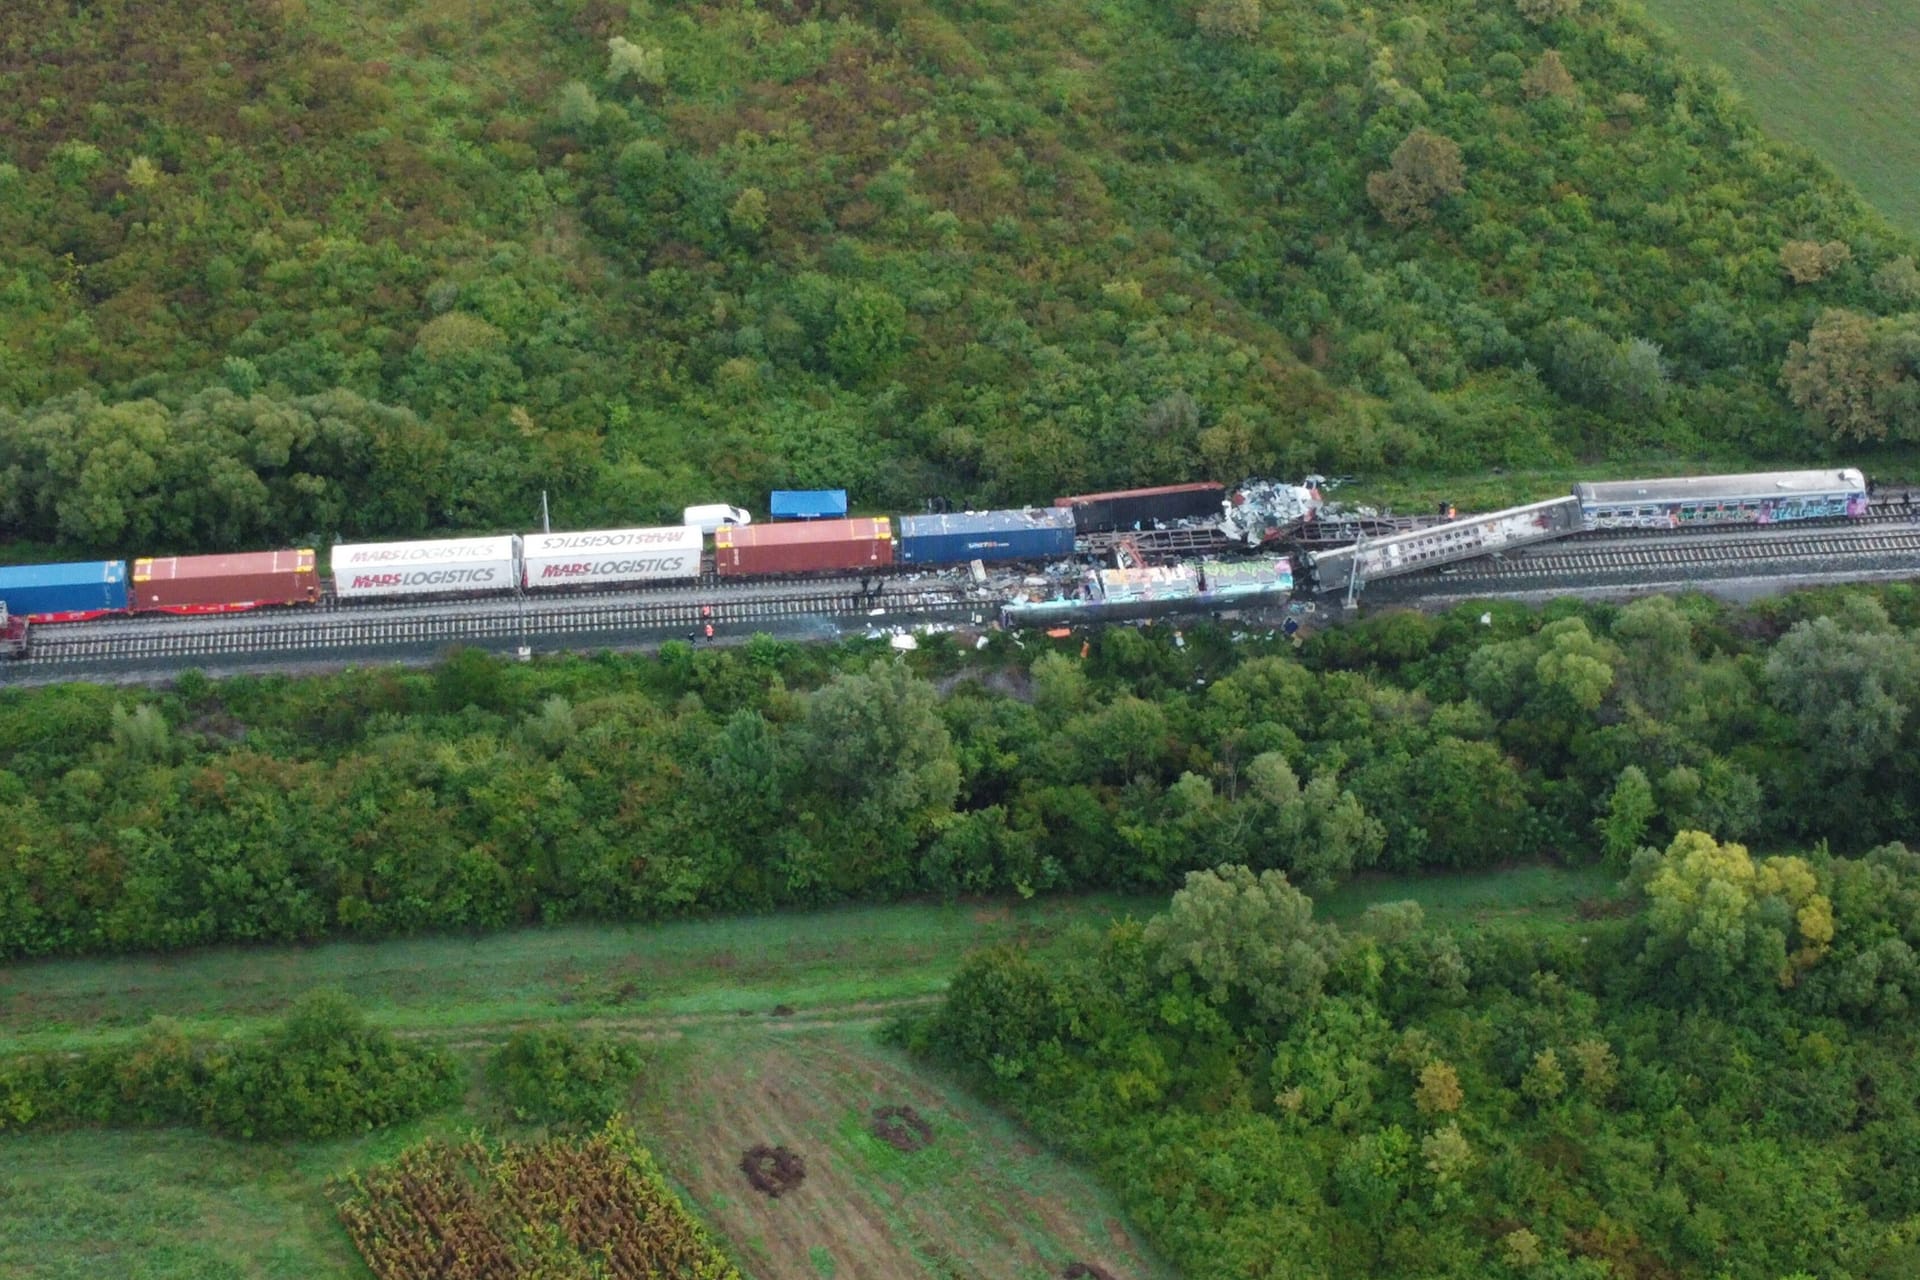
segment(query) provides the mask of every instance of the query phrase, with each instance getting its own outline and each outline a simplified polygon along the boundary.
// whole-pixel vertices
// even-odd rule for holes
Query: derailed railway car
[[[699,577],[704,540],[700,529],[688,526],[561,533],[528,533],[523,539],[521,583],[529,590],[574,586],[600,586],[693,581]]]
[[[313,549],[290,549],[277,551],[186,557],[144,558],[132,562],[131,611],[192,614],[245,611],[257,608],[318,603],[322,591]]]
[[[336,597],[349,600],[513,590],[518,580],[519,538],[507,535],[492,537],[367,544],[339,544],[333,549],[332,566]]]
[[[1768,524],[1804,519],[1857,518],[1865,515],[1870,501],[1864,474],[1856,468],[1831,469],[1577,484],[1574,489],[1585,529],[1642,528],[1674,528],[1734,524]]]
[[[1319,590],[1325,591],[1422,570],[1566,536],[1581,528],[1581,510],[1578,498],[1564,497],[1388,536],[1313,554],[1310,564]]]

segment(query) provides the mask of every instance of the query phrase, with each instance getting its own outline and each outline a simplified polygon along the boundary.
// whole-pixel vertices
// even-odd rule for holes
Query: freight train
[[[755,524],[744,510],[727,506],[689,508],[682,526],[337,545],[331,555],[334,595],[340,602],[696,582],[703,570],[704,534],[712,534],[714,573],[725,579],[830,572],[865,574],[894,566],[941,567],[980,561],[1062,561],[1074,556],[1076,537],[1181,523],[1218,525],[1233,512],[1225,485],[1199,483],[1061,497],[1048,508]],[[1741,524],[1865,515],[1868,484],[1858,469],[1846,469],[1582,484],[1568,497],[1414,531],[1312,556],[1313,582],[1322,590],[1584,530]],[[318,604],[324,592],[313,549],[230,554],[0,567],[0,651],[23,651],[26,623],[75,621],[120,614],[196,614]],[[1181,595],[1177,584],[1139,585],[1117,579],[1077,587],[1078,611],[1096,605],[1117,615]],[[1293,587],[1286,560],[1258,563],[1218,598],[1269,599]],[[1216,598],[1215,582],[1228,583],[1226,564],[1202,565],[1196,598]],[[1042,602],[1057,612],[1066,600]]]
[[[344,602],[550,590],[576,586],[625,587],[694,582],[701,576],[706,542],[699,524],[677,526],[336,545],[331,552],[333,595]],[[759,525],[735,508],[719,508],[732,514],[711,523],[714,573],[725,579],[833,572],[863,573],[895,566],[938,567],[972,562],[1047,561],[1073,556],[1076,526],[1071,506],[1052,508],[905,516],[848,518]],[[81,621],[122,614],[200,614],[317,604],[323,595],[315,551],[305,548],[229,555],[133,559],[85,562],[0,568],[0,602],[16,619],[40,623]]]

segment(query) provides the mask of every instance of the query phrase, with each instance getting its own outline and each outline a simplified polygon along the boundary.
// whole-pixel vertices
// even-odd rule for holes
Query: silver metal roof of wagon
[[[1864,478],[1856,468],[1822,470],[1773,472],[1739,475],[1707,476],[1576,484],[1574,491],[1583,503],[1610,505],[1644,502],[1754,500],[1806,494],[1864,491]]]

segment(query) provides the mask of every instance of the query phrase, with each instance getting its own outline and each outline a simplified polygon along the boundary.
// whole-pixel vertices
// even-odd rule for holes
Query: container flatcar
[[[313,549],[290,549],[276,551],[219,555],[136,559],[132,566],[131,607],[133,611],[190,614],[243,611],[263,607],[318,603],[322,592]]]
[[[1867,514],[1868,496],[1865,478],[1857,468],[1831,469],[1577,484],[1574,489],[1586,529],[1631,528],[1668,528],[1732,524],[1768,524],[1801,519],[1859,517]]]
[[[4,602],[10,612],[34,623],[81,621],[127,611],[129,601],[126,568],[124,561],[100,561],[0,567],[0,602]]]
[[[509,536],[372,544],[339,544],[332,551],[332,567],[336,596],[341,599],[364,599],[456,593],[512,591],[518,580],[518,538]]]
[[[531,590],[580,585],[609,585],[692,581],[699,576],[704,537],[698,528],[687,526],[560,533],[529,533],[523,537],[522,584]]]
[[[714,532],[715,565],[718,575],[729,577],[835,571],[859,571],[893,565],[894,546],[890,521],[884,516],[785,524],[723,526]]]
[[[1055,507],[901,517],[899,524],[898,563],[925,565],[965,563],[969,561],[1043,560],[1071,557],[1075,548],[1076,524],[1070,509]]]
[[[1194,483],[1080,495],[1055,499],[1053,506],[1072,509],[1079,534],[1150,528],[1157,524],[1222,515],[1226,498],[1226,487],[1215,482]]]

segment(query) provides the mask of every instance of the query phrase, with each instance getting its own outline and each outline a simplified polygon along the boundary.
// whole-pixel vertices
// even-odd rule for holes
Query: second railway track
[[[745,596],[730,594],[601,602],[590,597],[514,607],[512,602],[448,613],[328,612],[313,614],[282,612],[225,619],[218,625],[153,625],[136,629],[124,625],[43,632],[25,666],[102,663],[131,664],[258,655],[315,655],[329,651],[422,650],[456,643],[509,644],[518,638],[537,639],[604,637],[636,632],[651,635],[705,625],[732,626],[814,616],[861,616],[875,611],[942,615],[965,611],[964,599],[945,585],[889,584],[875,594],[844,588]]]
[[[1408,585],[1522,578],[1574,578],[1592,575],[1796,562],[1849,560],[1879,557],[1920,557],[1920,528],[1893,529],[1821,528],[1767,536],[1718,536],[1690,542],[1591,542],[1553,545],[1533,553],[1463,562],[1450,570],[1408,575]]]

